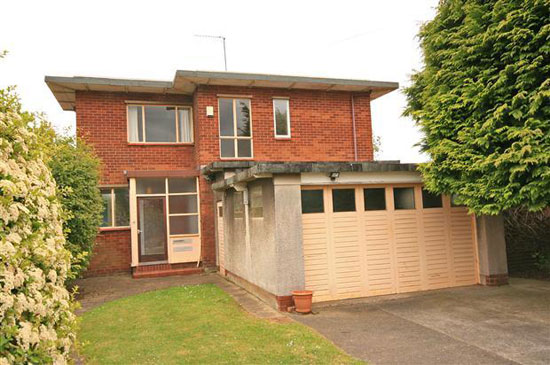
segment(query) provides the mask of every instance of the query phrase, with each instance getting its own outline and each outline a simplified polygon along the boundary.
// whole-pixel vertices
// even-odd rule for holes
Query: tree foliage
[[[66,240],[65,247],[69,249],[72,255],[71,269],[69,274],[69,278],[76,278],[88,267],[97,233],[102,220],[103,204],[99,189],[100,162],[91,148],[83,141],[74,137],[56,133],[48,122],[41,120],[41,122],[35,129],[45,147],[48,152],[47,161],[57,185],[58,193],[65,214],[64,229]]]
[[[425,63],[424,68],[412,76],[412,84],[405,91],[409,103],[404,115],[410,115],[419,124],[425,135],[421,143],[423,150],[429,153],[432,161],[420,166],[427,188],[436,192],[459,195],[458,199],[478,214],[496,214],[509,208],[522,206],[532,211],[538,211],[550,205],[550,0],[445,0],[440,2],[436,17],[421,28],[419,35]]]
[[[0,364],[55,363],[67,363],[74,336],[75,320],[72,297],[65,287],[65,281],[69,272],[71,255],[64,247],[65,241],[62,228],[61,207],[56,195],[56,187],[50,171],[45,163],[42,146],[29,126],[35,116],[21,110],[21,105],[12,90],[0,90]]]

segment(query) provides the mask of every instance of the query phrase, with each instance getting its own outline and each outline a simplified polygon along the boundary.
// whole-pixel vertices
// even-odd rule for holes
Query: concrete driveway
[[[448,289],[419,293],[334,302],[314,307],[316,314],[304,316],[294,315],[294,319],[312,327],[354,356],[376,364],[550,364],[550,282],[520,279],[512,279],[510,285],[499,287],[484,287],[478,286]]]

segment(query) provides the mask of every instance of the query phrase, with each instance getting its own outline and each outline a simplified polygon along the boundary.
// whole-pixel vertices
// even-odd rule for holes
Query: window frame
[[[130,203],[128,206],[128,214],[129,216],[128,221],[128,225],[122,226],[116,226],[116,218],[115,203],[116,199],[114,191],[115,189],[119,189],[126,188],[128,191],[128,197],[129,201],[130,199],[129,185],[99,185],[100,193],[102,189],[103,190],[110,190],[111,215],[111,224],[108,226],[100,226],[100,231],[119,230],[123,230],[130,229]]]
[[[164,179],[165,186],[164,193],[154,193],[150,194],[144,193],[137,193],[137,183],[140,178],[136,178],[136,199],[142,197],[165,197],[165,209],[166,213],[165,216],[167,224],[166,225],[166,232],[168,239],[184,237],[201,237],[201,213],[200,204],[201,206],[200,193],[199,178],[195,176],[167,176],[163,177],[156,177],[160,179]],[[197,199],[197,212],[193,213],[170,213],[170,209],[169,196],[183,196],[185,195],[189,196],[192,195],[196,195]],[[197,233],[177,234],[171,234],[170,229],[170,218],[178,216],[197,216]],[[169,179],[191,179],[195,178],[195,192],[173,193],[169,192]]]
[[[194,130],[193,109],[191,105],[173,104],[134,102],[130,102],[126,104],[127,128],[127,143],[133,145],[194,145]],[[146,135],[146,118],[145,107],[173,107],[175,115],[175,126],[176,142],[156,142],[154,141],[148,142]],[[143,118],[142,129],[143,141],[130,141],[130,117],[129,108],[131,107],[141,107],[142,117]],[[179,109],[186,109],[189,113],[191,142],[185,142],[179,141],[180,137],[179,128]]]
[[[227,160],[249,160],[254,158],[253,128],[252,103],[252,98],[249,96],[236,96],[218,96],[218,127],[219,151],[220,159]],[[250,136],[238,136],[237,129],[238,121],[236,105],[236,100],[248,100],[250,117]],[[221,124],[220,101],[221,99],[232,100],[233,122],[233,136],[221,136]],[[251,150],[251,156],[247,157],[238,157],[238,140],[250,140]],[[222,140],[233,140],[234,156],[232,157],[222,157]]]
[[[274,137],[277,139],[290,139],[291,137],[291,126],[290,105],[290,99],[286,97],[273,97],[272,101],[273,105],[274,128]],[[287,111],[287,122],[286,120],[288,134],[284,135],[281,135],[277,134],[277,130],[276,109],[275,102],[279,100],[287,102],[286,103]]]

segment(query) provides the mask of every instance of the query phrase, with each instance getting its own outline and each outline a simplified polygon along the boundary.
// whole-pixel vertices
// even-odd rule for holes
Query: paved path
[[[350,354],[375,364],[550,364],[550,282],[520,279],[513,279],[510,286],[494,287],[474,286],[411,294],[335,302],[314,307],[315,315],[304,316],[292,315],[294,319],[316,329]]]
[[[81,304],[81,308],[76,312],[79,314],[98,306],[106,302],[145,292],[177,286],[206,284],[211,283],[216,285],[230,295],[248,312],[260,318],[282,322],[287,321],[291,321],[286,315],[277,311],[243,289],[214,273],[201,274],[181,276],[175,276],[156,278],[133,279],[129,274],[125,274],[81,279],[76,282],[79,287],[79,294],[77,298]]]

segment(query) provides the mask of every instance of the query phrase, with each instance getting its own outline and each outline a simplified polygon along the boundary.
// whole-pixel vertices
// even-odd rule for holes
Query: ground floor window
[[[100,227],[108,228],[111,227],[129,227],[129,200],[128,187],[103,187],[100,189],[104,204],[103,219]]]

